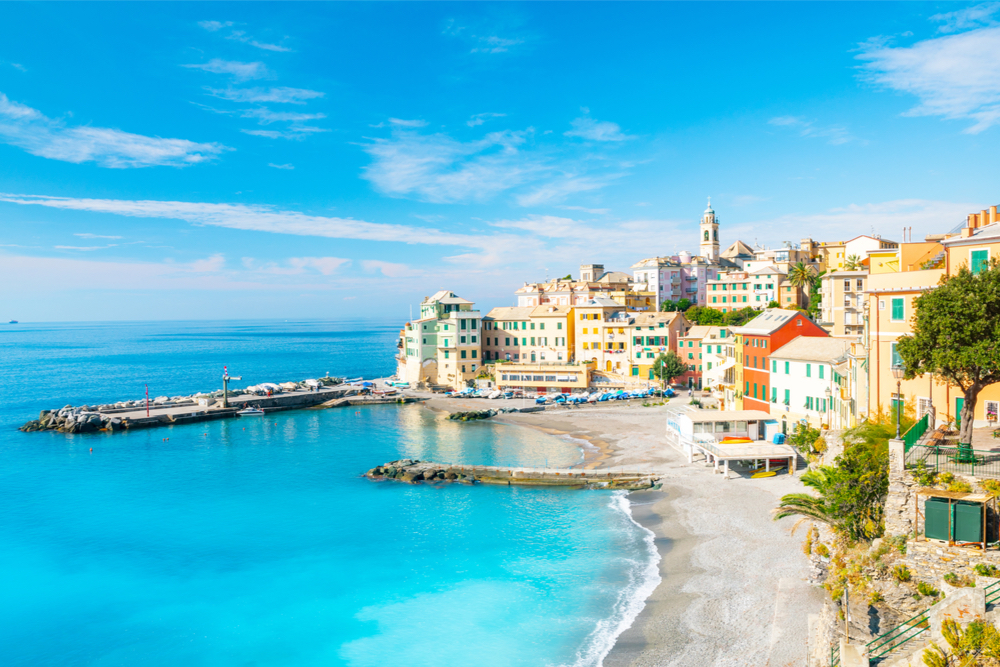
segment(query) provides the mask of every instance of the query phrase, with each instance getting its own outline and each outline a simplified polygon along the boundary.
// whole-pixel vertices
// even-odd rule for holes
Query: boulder
[[[458,475],[451,471],[447,471],[449,472],[444,473],[442,477],[445,479],[452,480],[457,479]]]
[[[401,476],[397,478],[405,482],[413,482],[418,481],[417,473],[405,472]]]

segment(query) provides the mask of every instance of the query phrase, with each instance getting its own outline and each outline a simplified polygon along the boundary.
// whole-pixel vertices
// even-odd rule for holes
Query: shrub
[[[910,581],[912,576],[910,570],[904,565],[900,564],[893,568],[893,576],[897,581],[902,583]]]
[[[948,486],[948,491],[953,492],[959,492],[970,493],[972,489],[971,485],[967,482],[963,480],[953,480]]]
[[[820,454],[824,453],[828,447],[826,442],[823,437],[818,437],[815,441],[812,446],[814,451]]]
[[[822,557],[828,557],[830,552],[827,546],[822,543],[818,543],[815,548],[815,552]]]
[[[960,577],[954,573],[950,572],[942,578],[950,585],[956,587],[975,587],[975,581],[970,577],[964,576]]]
[[[912,468],[911,473],[917,482],[922,486],[928,487],[932,486],[936,483],[937,473],[932,470],[928,470],[923,460],[919,460]]]
[[[884,601],[884,597],[882,595],[879,591],[872,591],[869,596],[868,600],[868,604],[871,606]]]
[[[938,475],[938,482],[944,484],[951,484],[954,480],[954,474],[950,472],[945,472]]]
[[[991,564],[980,563],[975,566],[974,569],[977,574],[984,577],[993,577],[995,578],[1000,577],[1000,569]]]
[[[922,581],[917,584],[917,590],[920,595],[925,596],[932,597],[936,597],[940,595],[940,591],[925,582]]]
[[[986,492],[992,495],[996,496],[1000,496],[1000,481],[996,480],[989,479],[981,481],[981,485]]]

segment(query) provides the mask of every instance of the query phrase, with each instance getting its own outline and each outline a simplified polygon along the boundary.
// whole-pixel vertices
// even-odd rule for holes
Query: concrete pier
[[[229,394],[228,399],[229,407],[224,407],[222,398],[189,399],[163,404],[150,403],[148,409],[144,406],[117,408],[105,406],[82,410],[65,408],[61,410],[43,411],[37,420],[33,420],[21,427],[22,432],[57,431],[67,433],[84,433],[102,431],[118,431],[201,422],[238,417],[237,412],[247,406],[253,406],[267,413],[308,408],[351,406],[388,403],[408,403],[419,399],[407,397],[375,397],[361,394],[362,387],[350,385],[323,386],[315,390],[286,391],[267,397],[254,394]]]
[[[457,482],[529,486],[565,486],[570,487],[637,490],[651,488],[657,484],[658,477],[648,471],[602,470],[488,466],[441,463],[408,459],[403,459],[377,466],[366,473],[366,477],[373,480],[391,480],[410,483],[427,482],[433,483],[446,482]]]

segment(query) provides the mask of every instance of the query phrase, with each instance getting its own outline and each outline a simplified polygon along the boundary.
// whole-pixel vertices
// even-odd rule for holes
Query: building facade
[[[770,357],[770,414],[788,424],[803,421],[816,428],[823,426],[839,430],[850,426],[849,405],[845,406],[843,397],[848,378],[848,356],[851,344],[847,340],[828,337],[799,336],[774,351]]]
[[[414,385],[449,387],[455,389],[465,387],[468,381],[476,377],[482,364],[481,315],[474,307],[474,303],[456,296],[454,292],[440,291],[420,303],[420,318],[406,324],[400,333],[397,358],[397,377]]]
[[[837,271],[824,275],[821,279],[821,320],[833,336],[864,336],[865,303],[868,271]]]

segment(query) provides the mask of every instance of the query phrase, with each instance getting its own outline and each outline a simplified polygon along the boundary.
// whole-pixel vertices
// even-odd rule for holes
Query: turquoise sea
[[[370,322],[258,322],[0,324],[0,662],[5,665],[171,666],[598,665],[618,634],[635,616],[658,579],[651,535],[630,520],[626,496],[618,492],[372,483],[359,475],[376,464],[403,457],[509,465],[572,465],[583,458],[578,445],[528,429],[492,423],[450,423],[420,406],[300,411],[111,435],[22,434],[15,429],[43,409],[141,398],[148,383],[151,397],[220,389],[223,364],[246,384],[334,375],[375,377],[392,374],[397,327]]]

